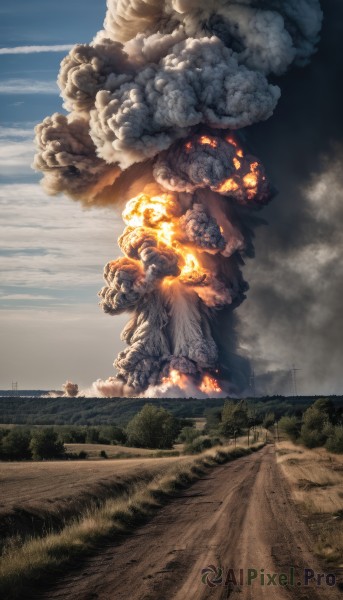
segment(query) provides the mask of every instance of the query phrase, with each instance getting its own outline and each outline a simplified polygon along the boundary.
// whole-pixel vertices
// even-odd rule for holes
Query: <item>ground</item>
[[[214,469],[159,511],[156,516],[129,536],[118,537],[102,545],[96,555],[88,559],[54,585],[39,594],[39,599],[50,600],[141,600],[187,600],[191,599],[236,600],[322,600],[343,598],[337,587],[311,585],[304,587],[304,569],[308,568],[319,574],[324,573],[313,552],[313,540],[292,497],[291,488],[276,460],[275,447],[269,445],[259,452]],[[295,586],[261,585],[258,579],[250,586],[244,584],[231,588],[224,585],[228,569],[243,570],[254,569],[266,573],[289,574],[293,565],[295,574]],[[202,581],[202,570],[208,568],[208,579],[213,580],[213,570],[223,568],[223,581],[212,588]]]

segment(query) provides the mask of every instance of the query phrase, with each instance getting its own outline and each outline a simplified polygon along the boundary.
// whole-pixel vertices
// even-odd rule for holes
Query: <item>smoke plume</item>
[[[293,65],[304,66],[316,50],[323,16],[318,0],[127,0],[108,0],[104,27],[90,44],[76,45],[62,62],[58,81],[68,116],[53,114],[36,127],[37,151],[34,166],[44,173],[43,185],[50,194],[65,193],[88,204],[108,202],[124,206],[123,217],[126,226],[118,241],[123,257],[110,261],[104,269],[105,286],[99,293],[102,310],[111,315],[127,312],[133,316],[121,335],[128,347],[115,359],[117,377],[96,384],[101,394],[166,394],[168,389],[189,389],[191,394],[221,394],[221,389],[235,393],[245,387],[249,366],[236,355],[235,319],[232,312],[244,299],[248,286],[240,272],[245,258],[253,256],[253,229],[260,221],[256,212],[272,199],[273,190],[261,161],[251,151],[246,142],[246,128],[271,117],[281,94],[275,79]]]

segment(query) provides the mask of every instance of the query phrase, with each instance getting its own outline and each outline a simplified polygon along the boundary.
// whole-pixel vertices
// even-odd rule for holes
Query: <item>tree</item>
[[[66,452],[63,444],[60,440],[59,442],[57,433],[51,428],[43,428],[34,431],[31,438],[30,447],[32,454],[34,460],[50,459],[55,458],[62,458]]]
[[[273,412],[267,412],[264,417],[263,420],[263,426],[266,430],[267,429],[272,426],[275,422],[275,413]]]
[[[339,453],[343,453],[343,426],[339,425],[334,427],[333,427],[330,433],[326,442],[326,447],[329,452]]]
[[[177,440],[180,443],[184,443],[188,444],[192,442],[193,442],[193,440],[202,435],[201,431],[193,427],[192,427],[187,426],[182,428],[178,437]]]
[[[313,405],[306,410],[303,416],[303,424],[301,428],[301,435],[303,442],[307,447],[312,448],[324,445],[326,441],[327,437],[325,432],[325,428],[329,421],[327,412],[319,409]]]
[[[135,415],[129,423],[127,427],[128,445],[136,446],[146,448],[157,448],[155,449],[171,448],[178,434],[180,429],[178,420],[173,417],[168,411],[162,408],[158,408],[150,404],[146,404],[140,412]]]
[[[221,421],[221,432],[224,436],[229,437],[235,433],[241,433],[242,429],[248,426],[248,413],[246,403],[242,401],[236,403],[232,401],[226,401],[223,408],[222,412]]]
[[[6,435],[2,438],[1,447],[1,453],[5,459],[13,460],[31,459],[30,440],[30,430],[25,429],[20,427],[16,427],[8,431]]]
[[[278,423],[279,429],[285,432],[292,441],[294,441],[299,437],[300,433],[300,424],[296,416],[283,416]]]

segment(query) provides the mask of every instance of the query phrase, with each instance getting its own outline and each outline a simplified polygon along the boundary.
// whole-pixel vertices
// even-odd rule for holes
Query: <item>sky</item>
[[[114,375],[112,361],[122,346],[119,336],[127,317],[108,318],[98,307],[97,291],[102,287],[102,268],[107,261],[120,255],[115,241],[122,229],[121,215],[110,209],[87,209],[64,196],[49,198],[39,185],[40,175],[32,170],[34,125],[55,111],[64,112],[56,81],[60,62],[71,44],[90,41],[102,24],[106,0],[83,0],[81,12],[79,0],[62,0],[57,4],[36,0],[13,0],[0,10],[0,187],[1,221],[0,256],[1,265],[0,314],[1,342],[0,389],[11,388],[12,381],[17,381],[19,389],[59,389],[67,378],[85,388],[97,379]],[[244,274],[250,286],[247,299],[238,310],[240,350],[252,360],[258,392],[288,393],[292,391],[290,371],[292,365],[297,366],[298,393],[341,393],[343,388],[342,349],[343,235],[341,231],[343,211],[341,159],[343,138],[341,110],[343,103],[341,84],[343,25],[343,8],[338,0],[323,0],[324,26],[320,47],[310,66],[294,71],[280,80],[282,98],[272,119],[250,128],[249,134],[254,153],[262,159],[279,195],[261,215],[269,224],[258,229],[256,236],[256,257],[244,266]]]
[[[67,378],[85,386],[98,378],[113,374],[113,359],[120,344],[119,335],[125,319],[113,319],[110,324],[98,306],[97,291],[103,286],[102,273],[104,264],[117,253],[115,241],[120,230],[119,214],[107,209],[88,210],[64,197],[49,198],[39,186],[40,175],[31,169],[34,152],[34,126],[54,111],[64,112],[56,81],[59,65],[66,51],[32,52],[32,47],[70,45],[89,41],[102,24],[105,8],[105,1],[84,1],[81,12],[79,0],[62,0],[58,3],[48,3],[44,0],[15,0],[0,9],[1,44],[0,49],[0,187],[1,221],[0,256],[1,265],[0,314],[1,341],[0,389],[10,389],[13,381],[18,381],[18,389],[59,389]],[[4,48],[14,48],[13,54],[5,53]]]

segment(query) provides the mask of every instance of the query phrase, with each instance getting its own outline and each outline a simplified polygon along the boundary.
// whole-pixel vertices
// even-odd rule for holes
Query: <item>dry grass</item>
[[[2,492],[0,502],[0,550],[9,538],[16,544],[31,536],[43,535],[49,532],[61,530],[76,514],[94,506],[98,506],[108,498],[117,496],[138,479],[149,480],[177,461],[182,462],[184,457],[170,458],[147,458],[122,460],[37,462],[9,463],[0,463],[0,484]]]
[[[308,523],[315,539],[315,552],[325,560],[343,568],[343,456],[331,454],[322,448],[310,450],[288,441],[277,443],[277,460],[283,472],[291,485],[291,490],[295,501],[300,504],[308,516]]]
[[[171,457],[169,458],[146,458],[115,460],[87,461],[58,461],[36,462],[6,462],[0,463],[0,484],[1,490],[0,513],[9,512],[15,507],[25,508],[44,504],[48,507],[62,499],[66,498],[70,499],[90,490],[96,484],[111,480],[115,480],[119,477],[137,474],[146,467],[158,470],[166,461],[173,462],[183,459],[180,457]]]
[[[114,499],[108,499],[102,506],[89,509],[78,516],[58,533],[47,535],[42,538],[31,539],[18,548],[8,546],[0,564],[0,596],[9,600],[21,597],[29,585],[46,575],[58,572],[75,557],[79,558],[92,551],[99,540],[133,528],[147,518],[177,490],[188,485],[211,467],[247,454],[261,446],[252,449],[242,448],[215,448],[194,459],[188,458],[175,464],[170,463],[161,471],[151,477],[150,481],[138,480],[129,485],[122,495]]]
[[[82,451],[87,453],[89,459],[105,460],[100,457],[100,452],[105,451],[108,457],[113,459],[149,457],[154,458],[158,452],[154,450],[143,448],[135,448],[118,445],[102,444],[70,443],[72,444],[65,444],[66,451],[70,453],[78,453]],[[167,456],[173,453],[173,450],[165,450],[162,455]]]

